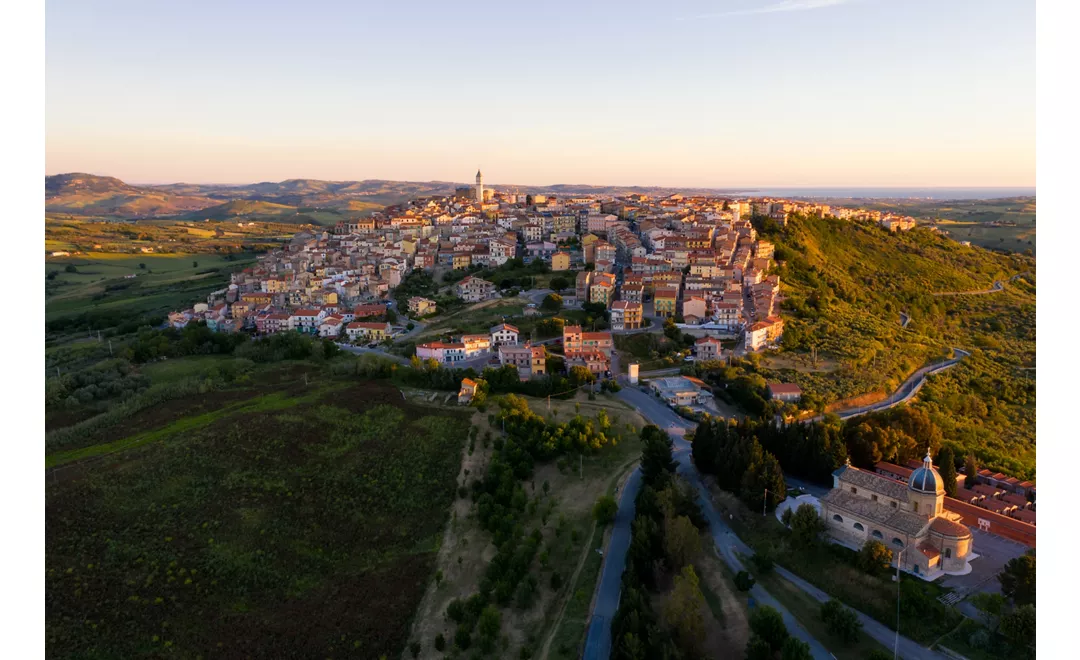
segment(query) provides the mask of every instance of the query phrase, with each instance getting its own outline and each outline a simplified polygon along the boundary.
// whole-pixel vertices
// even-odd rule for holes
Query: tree
[[[674,319],[669,317],[663,324],[663,332],[666,337],[674,342],[678,343],[680,340],[683,332],[678,328]]]
[[[139,268],[145,270],[146,268],[146,264],[144,263],[140,263],[139,266]]]
[[[754,585],[756,581],[749,573],[744,570],[739,572],[734,579],[735,586],[739,591],[748,592]]]
[[[702,548],[700,533],[687,516],[678,516],[667,522],[664,537],[665,552],[674,570],[692,563],[701,554]]]
[[[596,378],[594,374],[587,368],[583,366],[578,365],[570,368],[569,374],[568,374],[571,385],[577,387],[594,382]]]
[[[784,642],[781,648],[781,660],[812,660],[812,656],[809,644],[801,641],[794,637],[789,636]]]
[[[978,473],[978,469],[975,458],[973,454],[969,454],[965,460],[965,488],[969,489],[975,486],[978,482],[977,473]]]
[[[614,521],[618,510],[618,506],[614,498],[609,495],[602,495],[595,503],[593,509],[593,514],[595,519],[600,525],[605,526]]]
[[[569,287],[569,283],[567,279],[560,276],[556,276],[551,279],[550,283],[550,287],[555,291],[560,292],[565,289]]]
[[[544,297],[541,303],[541,309],[552,312],[558,312],[562,307],[563,301],[561,296],[555,293],[551,293]]]
[[[699,585],[699,580],[692,566],[688,565],[683,567],[679,575],[675,576],[673,589],[663,608],[663,619],[665,624],[673,630],[680,647],[691,655],[696,655],[705,635],[705,600]]]
[[[198,268],[198,261],[193,261],[192,263],[192,267],[194,268]]]
[[[770,555],[767,552],[759,551],[750,557],[750,560],[759,574],[766,574],[773,570],[774,566],[774,561]]]
[[[749,625],[753,634],[764,640],[774,652],[780,650],[789,635],[781,615],[776,609],[763,604],[752,611],[749,618]]]
[[[998,630],[1001,622],[1001,618],[1006,606],[1006,599],[1002,594],[985,592],[979,592],[971,597],[969,601],[982,615],[987,628],[995,634]]]
[[[764,451],[758,441],[754,438],[750,450],[750,458],[747,469],[741,480],[740,487],[740,495],[743,501],[756,510],[764,504],[767,510],[773,510],[779,502],[783,500],[786,487],[782,470],[775,456],[771,453]]]
[[[74,273],[78,272],[77,267],[73,264],[68,263],[63,270],[67,273]]]
[[[791,519],[791,531],[793,543],[798,547],[805,549],[813,547],[819,543],[821,535],[826,531],[826,524],[811,504],[803,503],[796,510]]]
[[[654,425],[648,425],[642,428],[640,436],[644,444],[640,466],[644,485],[655,486],[666,476],[674,473],[676,465],[672,457],[672,441],[666,432]]]
[[[857,642],[862,625],[854,611],[845,608],[837,599],[831,599],[822,605],[820,612],[820,616],[829,632],[845,643],[849,644]]]
[[[1034,605],[1026,604],[1018,607],[1012,612],[1004,616],[1001,621],[1001,631],[1014,649],[1024,651],[1034,656],[1036,629],[1036,611]]]
[[[1017,605],[1035,605],[1036,599],[1036,559],[1033,553],[1030,551],[1024,555],[1013,559],[1008,562],[998,577],[1003,595],[1011,600]]]
[[[445,639],[442,633],[436,635],[434,642],[434,648],[440,652],[444,651],[445,647]]]
[[[937,461],[939,473],[944,481],[944,485],[947,496],[956,498],[957,493],[957,472],[955,462],[955,456],[953,451],[950,447],[944,446],[939,453]]]
[[[891,563],[892,557],[892,553],[882,542],[872,539],[868,539],[864,544],[860,550],[857,559],[857,563],[860,568],[866,572],[875,575],[880,573],[888,569]]]
[[[756,635],[752,635],[748,641],[746,652],[746,660],[774,660],[774,654],[773,650],[767,641]]]
[[[501,612],[493,605],[487,605],[481,612],[477,624],[477,630],[481,647],[487,652],[493,650],[498,637],[501,626]]]
[[[397,313],[392,308],[387,308],[385,315],[386,321],[390,323],[396,322],[398,317]]]

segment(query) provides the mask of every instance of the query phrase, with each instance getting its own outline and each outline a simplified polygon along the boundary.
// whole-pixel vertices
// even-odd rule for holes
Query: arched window
[[[834,521],[838,522],[843,523],[843,518],[839,515],[834,515],[833,518]]]
[[[951,558],[951,550],[950,548],[946,548],[944,552],[945,556],[946,560],[947,559]]]
[[[858,530],[859,531],[864,531],[864,526],[860,523],[856,522],[855,524],[854,522],[854,529]]]
[[[874,530],[872,533],[872,536],[878,539],[882,539],[883,537],[882,533],[878,530]]]
[[[894,537],[892,540],[892,544],[903,549],[904,545],[903,541],[899,538]]]

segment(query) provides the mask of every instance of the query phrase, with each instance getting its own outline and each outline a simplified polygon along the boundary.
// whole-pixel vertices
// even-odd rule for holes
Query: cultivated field
[[[48,474],[46,497],[46,653],[53,657],[114,658],[171,654],[181,657],[394,657],[403,652],[410,622],[429,581],[456,486],[463,444],[468,430],[468,413],[407,403],[396,388],[380,383],[332,379],[294,365],[260,374],[259,386],[184,396],[132,415],[124,424],[87,435],[73,444],[93,459],[76,460]]]

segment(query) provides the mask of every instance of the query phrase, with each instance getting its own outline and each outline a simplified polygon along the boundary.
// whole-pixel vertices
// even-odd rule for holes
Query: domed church
[[[968,562],[978,556],[971,553],[972,533],[960,520],[960,516],[944,510],[943,505],[945,494],[944,481],[934,466],[928,450],[922,466],[914,471],[906,484],[853,467],[849,463],[833,472],[834,488],[820,500],[822,515],[827,524],[830,536],[839,543],[857,549],[870,539],[878,540],[893,551],[894,567],[898,556],[901,569],[931,580],[946,574],[963,574],[971,571]]]

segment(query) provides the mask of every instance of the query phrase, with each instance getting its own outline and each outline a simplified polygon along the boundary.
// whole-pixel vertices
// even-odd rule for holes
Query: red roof
[[[797,384],[783,383],[771,383],[767,385],[769,390],[773,395],[784,394],[797,394],[801,395],[801,389]]]
[[[962,538],[971,536],[971,532],[965,525],[940,517],[933,519],[930,525],[930,530],[947,536]]]

